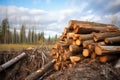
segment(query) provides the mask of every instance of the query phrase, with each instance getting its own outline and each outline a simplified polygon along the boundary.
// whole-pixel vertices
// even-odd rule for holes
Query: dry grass
[[[0,44],[0,51],[13,50],[11,49],[18,50],[27,48],[32,47],[45,46],[50,49],[51,49],[52,45],[40,45],[28,44]]]
[[[13,49],[18,50],[25,48],[31,47],[35,47],[35,45],[27,44],[0,44],[0,51],[9,50]]]

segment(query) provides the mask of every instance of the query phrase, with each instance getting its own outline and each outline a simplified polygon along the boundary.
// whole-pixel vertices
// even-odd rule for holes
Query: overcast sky
[[[56,34],[60,35],[62,32],[64,28],[68,26],[68,21],[72,19],[79,20],[89,21],[93,21],[103,23],[109,23],[109,25],[112,21],[113,19],[116,23],[116,25],[120,25],[120,0],[0,0],[0,22],[7,16],[9,20],[11,28],[11,31],[15,26],[19,32],[21,24],[25,24],[27,29],[31,28],[36,30],[36,32],[43,31],[45,32],[45,35],[46,37],[50,35],[52,36],[55,34]]]

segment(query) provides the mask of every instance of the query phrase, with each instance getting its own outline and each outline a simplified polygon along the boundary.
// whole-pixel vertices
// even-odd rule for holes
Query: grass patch
[[[39,45],[26,44],[0,44],[0,51],[11,50],[12,49],[19,50],[25,48],[38,46]]]
[[[51,49],[52,45],[40,45],[28,44],[0,44],[0,51],[13,50],[11,49],[18,50],[27,48],[32,47],[44,46],[50,49]]]

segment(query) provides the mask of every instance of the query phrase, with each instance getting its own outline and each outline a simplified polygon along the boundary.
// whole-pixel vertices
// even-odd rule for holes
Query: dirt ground
[[[63,71],[56,71],[52,69],[47,72],[42,76],[37,80],[120,80],[120,70],[119,68],[117,69],[113,67],[113,64],[109,63],[99,63],[97,60],[85,59],[84,60],[79,62],[71,68],[69,68]],[[27,53],[27,56],[23,59],[18,62],[5,70],[1,72],[0,73],[0,80],[23,80],[30,74],[38,69],[43,65],[47,63],[51,60],[51,58],[49,54],[50,50],[48,48],[44,47],[37,47],[37,48],[26,50],[26,49],[18,51],[10,50],[12,51],[1,51],[0,54],[0,65],[4,63],[18,55],[23,52]]]

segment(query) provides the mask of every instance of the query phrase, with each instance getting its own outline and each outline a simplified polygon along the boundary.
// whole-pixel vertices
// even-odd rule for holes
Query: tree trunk
[[[119,45],[120,41],[120,36],[115,37],[105,38],[104,42],[107,44],[114,44],[118,43]]]
[[[0,72],[4,70],[14,64],[21,59],[27,55],[27,54],[23,52],[24,53],[22,53],[19,55],[12,59],[0,66]]]
[[[74,33],[79,34],[89,34],[93,32],[97,32],[97,33],[101,31],[93,29],[92,28],[88,28],[80,27],[81,28],[76,28],[74,31]]]
[[[118,32],[113,32],[109,33],[111,32],[101,33],[95,33],[94,36],[94,41],[101,41],[105,39],[105,38],[112,37],[120,36],[120,31]]]
[[[99,55],[112,54],[120,54],[120,46],[96,46],[95,48],[95,52],[98,56]]]
[[[82,53],[82,48],[78,46],[74,45],[70,45],[69,48],[70,52],[74,53],[72,54],[78,53]]]
[[[86,47],[90,44],[95,42],[92,40],[86,40],[82,42],[83,47]]]
[[[50,68],[54,66],[52,65],[54,65],[56,61],[54,60],[52,60],[52,61],[48,63],[36,71],[31,74],[24,79],[27,80],[36,80],[37,79],[45,73],[50,69],[52,69]]]
[[[72,33],[67,33],[67,39],[72,39],[74,34],[75,33],[70,32]]]
[[[85,57],[86,57],[90,56],[93,51],[89,49],[83,49],[82,55]]]
[[[79,38],[80,40],[84,41],[85,40],[89,40],[93,39],[93,34],[81,34]]]
[[[71,32],[73,31],[68,28],[64,28],[64,30],[63,34],[65,35],[70,32]]]
[[[111,61],[119,59],[118,58],[118,56],[114,55],[103,55],[105,56],[100,56],[99,59],[100,62],[105,63]]]

